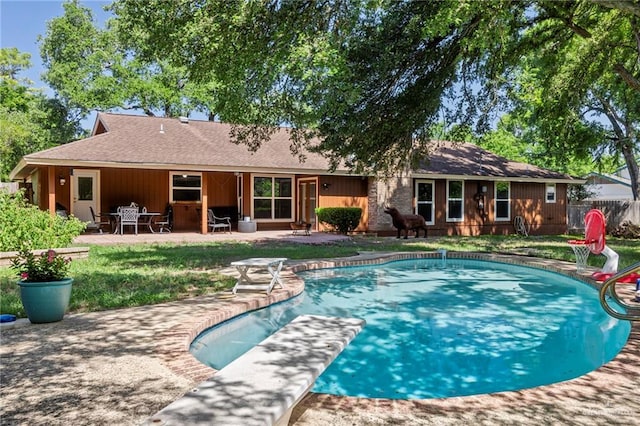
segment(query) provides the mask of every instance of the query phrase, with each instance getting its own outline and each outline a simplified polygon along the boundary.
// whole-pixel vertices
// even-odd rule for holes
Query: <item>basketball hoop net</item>
[[[569,240],[568,243],[571,247],[576,257],[576,272],[580,273],[584,272],[586,268],[588,258],[591,251],[591,243],[585,240]]]

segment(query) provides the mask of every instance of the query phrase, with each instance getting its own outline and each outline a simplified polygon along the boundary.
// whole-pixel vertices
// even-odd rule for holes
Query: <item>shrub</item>
[[[23,190],[11,195],[5,190],[0,190],[0,251],[17,251],[26,246],[32,249],[42,249],[68,247],[76,236],[82,232],[86,225],[75,217],[64,218],[57,216],[51,217],[48,211],[43,211],[25,201]]]
[[[362,209],[354,207],[332,207],[328,208],[315,208],[316,215],[319,221],[329,225],[341,233],[345,234],[356,228],[360,220],[362,213]]]

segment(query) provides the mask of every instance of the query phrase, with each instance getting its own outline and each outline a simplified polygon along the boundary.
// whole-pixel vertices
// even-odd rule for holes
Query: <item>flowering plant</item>
[[[38,282],[59,281],[67,278],[67,275],[71,258],[64,258],[56,253],[55,251],[50,249],[39,256],[34,255],[28,248],[22,247],[18,253],[19,253],[12,261],[11,267],[19,273],[21,281],[28,282]]]

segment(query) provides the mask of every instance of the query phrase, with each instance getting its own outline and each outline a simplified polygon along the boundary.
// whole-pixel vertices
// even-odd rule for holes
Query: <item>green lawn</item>
[[[523,253],[540,257],[571,261],[575,259],[567,241],[579,236],[562,236],[524,237],[511,235],[505,236],[450,237],[400,240],[392,238],[356,237],[351,241],[322,245],[310,245],[272,242],[266,243],[222,243],[175,245],[163,244],[144,244],[129,246],[91,246],[89,258],[72,262],[70,275],[75,279],[70,308],[70,312],[84,312],[160,303],[194,296],[214,293],[232,286],[235,279],[219,274],[219,270],[228,266],[232,261],[250,257],[285,257],[291,259],[333,258],[354,255],[359,251],[411,251],[445,249],[452,251],[463,251]],[[0,267],[0,312],[25,316],[19,297],[19,287],[15,284],[17,277],[9,267]],[[620,269],[640,260],[640,241],[609,238],[608,245],[620,255]],[[605,257],[590,255],[589,265],[598,267],[604,265]]]

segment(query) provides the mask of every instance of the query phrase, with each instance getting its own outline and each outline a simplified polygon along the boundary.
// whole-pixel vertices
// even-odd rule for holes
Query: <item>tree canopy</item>
[[[186,115],[193,110],[209,111],[208,105],[212,103],[212,95],[206,91],[210,84],[204,81],[194,86],[189,80],[189,74],[184,66],[171,64],[160,55],[149,61],[136,52],[140,49],[137,38],[122,33],[118,20],[110,19],[104,28],[99,28],[90,9],[79,4],[78,0],[73,0],[63,4],[64,14],[48,22],[46,34],[41,40],[41,53],[46,71],[42,77],[55,91],[58,99],[79,116],[83,117],[93,110],[107,110],[111,109],[140,110],[149,115],[162,114],[166,116]]]
[[[57,100],[48,98],[39,90],[33,88],[31,81],[20,77],[21,72],[31,66],[30,54],[19,52],[17,48],[1,48],[0,54],[0,180],[6,180],[10,172],[24,155],[53,146],[60,143],[67,142],[79,134],[81,130],[78,122],[69,121],[66,109]]]
[[[637,197],[639,180],[637,162],[640,101],[640,5],[637,1],[579,0],[560,2],[548,0],[509,1],[445,0],[402,1],[388,0],[237,0],[115,1],[111,7],[115,16],[103,31],[95,28],[89,11],[74,1],[65,4],[65,15],[51,22],[42,47],[49,82],[67,106],[80,109],[139,108],[148,113],[183,114],[196,109],[237,125],[233,137],[255,149],[280,125],[291,126],[294,153],[302,146],[325,154],[334,165],[345,164],[357,172],[393,173],[428,155],[437,127],[467,126],[478,138],[495,123],[498,114],[509,113],[508,131],[532,148],[528,152],[548,158],[545,164],[566,172],[568,162],[620,155],[629,168]]]
[[[295,1],[180,1],[176,2],[121,0],[112,5],[124,34],[134,34],[140,45],[139,53],[150,59],[161,56],[189,70],[191,80],[216,83],[216,97],[221,100],[215,113],[224,121],[255,125],[250,132],[236,134],[237,139],[259,144],[275,125],[290,124],[303,141],[317,135],[320,141],[314,148],[330,156],[335,164],[345,161],[359,171],[397,169],[428,153],[434,123],[444,120],[450,124],[473,124],[477,130],[493,119],[490,113],[509,111],[526,127],[521,135],[545,148],[544,152],[561,165],[569,155],[586,156],[613,150],[623,154],[632,172],[638,149],[638,120],[640,32],[638,28],[640,5],[633,1],[492,1],[398,1],[332,0],[315,2]]]

